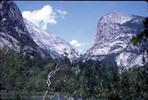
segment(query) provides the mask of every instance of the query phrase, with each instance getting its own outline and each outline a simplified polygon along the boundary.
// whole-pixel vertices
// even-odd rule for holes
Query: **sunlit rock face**
[[[87,51],[85,55],[87,59],[97,59],[101,60],[107,64],[107,65],[120,66],[124,66],[124,67],[128,66],[129,67],[138,64],[138,65],[142,65],[143,54],[142,53],[143,48],[148,43],[140,45],[136,47],[131,43],[131,38],[137,34],[137,33],[142,31],[144,28],[143,23],[144,17],[132,15],[128,15],[124,13],[116,12],[112,12],[114,13],[110,13],[102,17],[101,18],[98,23],[97,28],[97,32],[96,37],[94,41],[94,45],[88,50]],[[147,58],[148,58],[147,55],[145,55],[143,56],[147,59],[145,60],[148,61]]]
[[[78,56],[75,50],[69,43],[57,36],[52,33],[48,32],[45,30],[41,28],[40,28],[32,23],[25,19],[24,18],[24,22],[28,30],[30,35],[33,39],[39,46],[40,47],[46,51],[50,51],[49,52],[53,58],[57,58],[64,54],[65,53],[67,53],[67,57],[71,59],[72,60],[76,59],[77,57],[78,59]]]
[[[0,25],[1,23],[0,30],[0,48],[4,48],[2,47],[6,46],[16,51],[24,54],[28,53],[30,56],[39,55],[43,57],[44,56],[45,56],[43,52],[30,36],[26,27],[23,21],[22,15],[19,9],[14,2],[10,0],[11,1],[0,1]]]
[[[0,25],[1,23],[0,32],[0,48],[2,48],[5,46],[7,46],[16,51],[25,54],[27,53],[32,56],[37,55],[39,55],[43,57],[49,56],[55,59],[61,57],[65,53],[67,53],[67,56],[72,60],[76,59],[78,56],[77,54],[71,45],[67,42],[59,37],[54,35],[55,34],[50,33],[45,30],[38,27],[32,23],[22,17],[22,15],[19,9],[16,4],[12,1],[11,0],[9,1],[0,1]]]

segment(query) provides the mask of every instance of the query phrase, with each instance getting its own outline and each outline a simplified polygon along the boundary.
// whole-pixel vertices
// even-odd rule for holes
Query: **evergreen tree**
[[[146,54],[147,56],[148,52],[148,17],[146,17],[143,23],[144,23],[144,30],[140,33],[139,33],[135,36],[133,37],[131,41],[132,41],[133,45],[135,45],[135,46],[139,44],[140,45],[142,45],[141,49],[142,48],[143,57],[142,61],[143,59],[143,63],[145,63],[145,59],[144,55]]]

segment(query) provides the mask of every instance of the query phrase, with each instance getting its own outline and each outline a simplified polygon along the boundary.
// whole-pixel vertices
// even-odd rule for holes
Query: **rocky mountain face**
[[[137,33],[142,31],[144,29],[143,24],[144,17],[128,15],[124,13],[116,12],[112,12],[114,13],[110,13],[102,17],[99,21],[97,27],[97,32],[96,37],[94,41],[94,45],[85,53],[85,57],[89,59],[94,59],[101,60],[109,65],[118,66],[132,66],[137,64],[140,65],[142,64],[142,60],[144,56],[146,60],[148,63],[148,56],[143,54],[142,51],[143,53],[142,49],[143,45],[147,45],[148,43],[137,46],[139,47],[133,46],[133,44],[131,42],[131,38],[137,34]]]
[[[43,57],[45,56],[43,51],[40,48],[34,41],[30,36],[28,31],[24,24],[23,19],[21,13],[19,9],[13,1],[0,1],[0,22],[1,26],[0,27],[0,48],[2,48],[6,46],[20,53],[23,53],[25,55],[26,53],[33,57],[33,56],[38,55],[42,56]]]
[[[95,59],[103,61],[106,64],[116,66],[132,66],[137,64],[141,65],[143,57],[144,57],[146,62],[148,62],[148,56],[143,54],[142,52],[143,48],[144,47],[148,45],[148,43],[142,44],[137,46],[133,46],[131,42],[131,38],[144,29],[143,24],[144,17],[129,15],[122,13],[117,12],[113,12],[102,17],[98,23],[96,37],[94,41],[94,45],[83,55],[84,59]],[[25,54],[27,53],[33,57],[36,55],[40,55],[42,57],[50,56],[54,58],[62,57],[62,54],[67,54],[67,55],[71,60],[75,60],[79,57],[77,53],[69,43],[51,33],[47,32],[47,31],[36,26],[32,23],[27,20],[22,18],[22,15],[19,9],[14,2],[10,0],[11,1],[0,1],[0,25],[1,23],[0,30],[0,48],[7,46],[18,52]]]
[[[75,52],[75,51],[69,43],[58,37],[42,29],[41,29],[25,19],[23,19],[22,15],[19,9],[16,4],[12,1],[11,0],[9,1],[0,1],[0,25],[1,23],[0,32],[0,48],[2,48],[5,46],[7,46],[13,49],[18,52],[24,53],[29,53],[29,55],[33,56],[38,54],[44,57],[49,55],[53,57],[51,58],[56,58],[61,57],[62,54],[67,53],[68,57],[72,59],[73,59],[78,56],[77,55]]]
[[[67,53],[67,57],[71,59],[72,60],[76,59],[78,56],[74,48],[67,42],[59,37],[54,35],[55,34],[50,33],[45,30],[41,28],[40,28],[32,23],[25,19],[24,18],[24,22],[28,30],[31,37],[32,37],[36,44],[40,45],[38,46],[45,50],[49,52],[53,58],[57,58],[64,54],[65,53]]]

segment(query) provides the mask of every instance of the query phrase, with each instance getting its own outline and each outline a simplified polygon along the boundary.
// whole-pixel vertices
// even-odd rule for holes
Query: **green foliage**
[[[69,67],[62,70],[56,73],[52,78],[52,84],[50,88],[49,87],[49,92],[52,96],[55,92],[60,92],[64,93],[69,96],[71,96],[71,95],[75,97],[81,96],[86,100],[108,99],[115,100],[122,100],[129,99],[127,100],[134,99],[132,100],[139,99],[145,100],[148,96],[147,92],[148,90],[148,64],[144,66],[141,67],[135,66],[131,68],[127,69],[120,69],[120,73],[118,68],[116,67],[105,66],[100,64],[102,62],[90,60],[86,61],[85,62],[80,60],[79,62],[74,64]],[[47,63],[43,63],[42,60],[38,60],[38,64],[33,64],[32,67],[28,67],[28,61],[23,57],[19,54],[7,48],[0,50],[0,61],[1,67],[0,71],[1,89],[9,91],[6,95],[13,99],[20,99],[26,95],[29,99],[29,96],[34,94],[31,94],[33,92],[37,94],[37,92],[44,92],[47,88],[46,80],[47,78],[48,73],[52,70],[53,70],[56,65],[56,63],[51,63],[49,60]],[[20,92],[17,96],[13,93],[16,93],[9,90]],[[29,94],[22,94],[24,93],[29,93]]]
[[[38,92],[46,90],[46,85],[47,87],[46,80],[47,76],[50,71],[51,71],[53,67],[53,63],[48,62],[43,64],[42,60],[38,60],[39,62],[41,61],[40,67],[39,64],[33,64],[32,67],[28,67],[29,63],[26,58],[22,56],[18,53],[6,47],[4,49],[0,49],[0,87],[2,90],[13,91],[19,91],[23,92],[26,91],[30,92],[35,91],[33,92]],[[14,98],[16,99],[15,95]],[[9,93],[8,94],[9,96]]]
[[[24,60],[23,62],[23,58],[17,53],[9,49],[4,48],[6,49],[2,50],[0,50],[0,56],[1,54],[0,59],[1,65],[0,70],[1,76],[0,74],[1,78],[0,76],[1,85],[5,84],[6,83],[10,82],[14,83],[17,76],[21,75],[22,73],[21,69],[22,70],[23,70],[25,62]]]
[[[148,17],[146,17],[143,23],[144,25],[144,30],[143,31],[139,33],[131,39],[131,42],[134,44],[132,45],[137,45],[143,42],[140,41],[142,41],[146,43],[148,42]],[[144,48],[144,52],[145,50],[148,54],[147,48]]]
[[[134,46],[141,42],[140,38],[137,36],[135,37],[133,37],[131,41],[132,42]]]
[[[148,91],[148,87],[147,83],[148,75],[147,77],[148,71],[147,72],[148,67],[146,65],[142,67],[138,67],[136,66],[132,68],[127,69],[129,70],[124,69],[119,72],[118,68],[114,67],[110,67],[100,66],[99,63],[95,64],[97,63],[93,61],[89,61],[89,62],[82,63],[80,64],[84,67],[81,68],[81,66],[73,67],[71,68],[73,76],[68,80],[66,82],[64,86],[61,87],[65,89],[65,92],[69,93],[69,95],[81,96],[85,99],[88,99],[95,98],[94,100],[99,98],[100,99],[110,99],[114,100],[116,99],[120,100],[129,99],[146,99],[148,95],[147,95],[146,91]],[[85,67],[83,65],[84,63]],[[91,66],[90,64],[91,62]]]

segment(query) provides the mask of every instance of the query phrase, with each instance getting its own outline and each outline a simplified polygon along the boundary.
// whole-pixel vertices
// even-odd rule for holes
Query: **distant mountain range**
[[[59,37],[54,35],[55,34],[50,33],[45,30],[38,27],[26,19],[23,18],[21,13],[19,9],[13,1],[0,1],[0,21],[1,25],[0,30],[0,48],[3,48],[5,45],[25,55],[26,53],[30,55],[32,57],[36,57],[36,55],[38,55],[44,58],[50,56],[54,59],[61,57],[62,57],[62,55],[66,53],[68,57],[72,60],[75,60],[80,57],[80,56],[76,50],[67,42]],[[136,47],[132,45],[131,41],[130,43],[131,38],[144,29],[143,24],[144,17],[128,15],[123,13],[117,12],[113,12],[102,17],[98,23],[96,39],[95,39],[93,47],[92,47],[83,54],[83,59],[93,59],[102,60],[105,64],[121,66],[132,66],[136,64],[142,65],[142,57],[145,56],[147,62],[148,62],[147,55],[143,55],[141,49],[142,51],[142,45]]]

